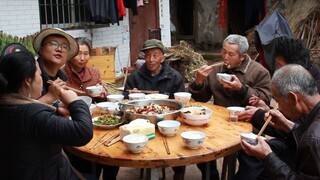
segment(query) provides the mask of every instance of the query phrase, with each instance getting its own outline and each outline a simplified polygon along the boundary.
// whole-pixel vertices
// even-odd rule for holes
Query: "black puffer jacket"
[[[0,102],[0,140],[1,144],[0,153],[0,179],[78,179],[71,168],[69,162],[62,154],[62,145],[79,146],[84,145],[90,141],[93,135],[92,123],[90,113],[87,105],[82,100],[77,100],[69,104],[68,108],[71,114],[72,120],[67,119],[56,115],[55,110],[51,107],[47,105],[35,102],[31,100],[17,100],[12,97],[12,101],[8,100]]]
[[[124,95],[128,98],[128,95],[127,90],[132,90],[130,89],[136,88],[140,90],[156,90],[160,93],[169,95],[169,98],[174,98],[174,93],[177,92],[183,92],[185,91],[184,80],[180,73],[172,68],[166,63],[163,63],[162,67],[158,75],[156,75],[158,79],[157,78],[156,83],[152,83],[152,77],[145,64],[139,69],[133,72],[128,78],[125,85],[124,91]]]

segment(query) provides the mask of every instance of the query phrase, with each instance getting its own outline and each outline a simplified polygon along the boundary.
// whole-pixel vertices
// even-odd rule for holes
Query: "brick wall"
[[[5,33],[10,34],[16,36],[23,37],[27,35],[33,34],[40,31],[40,23],[38,4],[38,0],[0,0],[0,29]],[[126,65],[130,48],[129,44],[130,38],[128,16],[126,16],[122,22],[121,20],[119,26],[116,24],[109,27],[83,30],[69,30],[68,33],[75,37],[86,37],[92,40],[93,44],[93,47],[110,46],[117,46],[115,61],[115,66],[116,71],[120,71],[122,67]],[[170,17],[169,0],[159,0],[159,8],[160,26],[162,29],[162,39],[165,46],[171,46],[170,25]]]
[[[16,36],[22,37],[27,35],[36,33],[39,29],[40,27],[39,22],[40,20],[39,15],[38,0],[1,0],[0,3],[0,30],[1,30],[6,33],[11,35]]]

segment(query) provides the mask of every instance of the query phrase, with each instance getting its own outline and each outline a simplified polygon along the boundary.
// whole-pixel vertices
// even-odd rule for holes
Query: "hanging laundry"
[[[142,0],[137,0],[137,7],[142,6],[144,6],[144,1]]]
[[[130,8],[132,10],[132,14],[134,15],[138,15],[137,0],[123,0],[124,4],[124,5],[126,8]]]
[[[103,24],[110,23],[115,24],[113,23],[118,23],[118,13],[117,2],[113,0],[85,0],[85,4],[90,15],[90,20],[96,23]]]
[[[118,4],[118,17],[121,18],[126,15],[126,10],[124,5],[123,0],[117,0]]]

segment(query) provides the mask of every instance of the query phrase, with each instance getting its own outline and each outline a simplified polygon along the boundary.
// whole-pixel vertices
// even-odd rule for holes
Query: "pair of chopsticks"
[[[138,90],[142,93],[151,94],[158,94],[159,92],[160,91],[146,90]],[[128,89],[127,91],[129,91]]]
[[[106,144],[107,143],[103,144],[108,147],[112,145],[121,140],[119,133],[118,136],[113,139],[108,143]]]
[[[89,147],[89,150],[94,149],[98,147],[103,144],[107,146],[108,146],[109,143],[109,146],[113,144],[115,143],[115,140],[113,140],[119,137],[120,139],[119,133],[115,133],[105,139],[102,139],[110,132],[108,132],[102,136],[93,146]],[[118,142],[120,140],[119,138]],[[112,144],[111,143],[112,141]]]
[[[263,132],[269,123],[272,118],[272,117],[273,116],[269,115],[265,122],[263,126],[260,130],[257,136],[258,136],[258,137],[262,135]],[[277,103],[274,107],[274,109],[278,109],[278,105]]]
[[[86,94],[86,92],[73,88],[68,86],[64,86],[65,89],[74,91],[75,92],[81,94]],[[52,84],[54,82],[52,80],[48,80],[47,82],[48,84]]]
[[[224,64],[224,62],[219,62],[217,63],[211,64],[210,67],[214,67],[219,66]],[[201,68],[197,68],[197,69],[192,70],[192,72],[195,72],[199,70]],[[229,64],[228,67],[230,66]]]
[[[163,142],[167,153],[168,155],[171,154],[170,151],[167,141],[166,137],[162,137]]]

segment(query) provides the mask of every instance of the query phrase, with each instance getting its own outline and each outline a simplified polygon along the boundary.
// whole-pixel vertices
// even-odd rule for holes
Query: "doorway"
[[[179,40],[195,41],[195,19],[196,21],[195,14],[196,16],[195,9],[195,0],[177,0],[175,1],[169,1],[172,3],[171,6],[173,9],[171,14],[175,14],[173,19],[171,19],[174,24],[175,24],[176,30],[176,39]]]
[[[131,66],[135,63],[138,58],[138,56],[141,51],[144,41],[145,41],[149,38],[148,34],[148,30],[149,28],[153,29],[157,29],[160,25],[159,20],[159,8],[158,0],[149,0],[149,3],[148,3],[143,6],[138,7],[138,15],[133,15],[131,10],[129,11],[130,13],[129,17],[130,29],[130,50]]]

